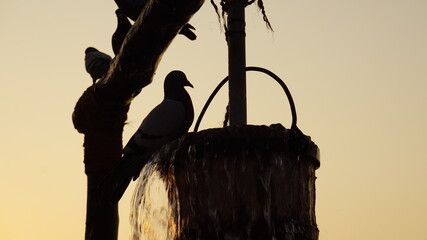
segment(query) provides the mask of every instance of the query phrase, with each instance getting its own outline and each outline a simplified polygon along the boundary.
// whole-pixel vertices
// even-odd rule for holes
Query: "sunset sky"
[[[294,97],[298,116],[298,127],[318,145],[321,151],[321,166],[317,173],[316,214],[321,240],[427,240],[427,64],[427,0],[358,0],[328,0],[318,1],[264,0],[264,5],[274,31],[267,30],[261,14],[255,5],[247,7],[247,65],[265,67],[284,79]],[[83,161],[83,136],[72,127],[71,114],[78,98],[91,83],[91,79],[84,69],[84,49],[90,45],[112,55],[111,36],[116,26],[114,1],[93,0],[57,1],[50,0],[32,1],[2,1],[0,12],[0,82],[1,129],[0,148],[0,240],[40,239],[47,240],[68,240],[83,239],[85,226],[86,184]],[[175,69],[184,70],[195,89],[189,89],[197,116],[206,100],[216,86],[227,74],[227,44],[213,8],[208,0],[189,22],[196,27],[198,39],[192,42],[178,35],[164,55],[151,85],[147,86],[132,103],[123,137],[125,144],[147,113],[163,99],[163,80],[167,73]],[[277,83],[258,73],[248,73],[248,123],[257,125],[278,123],[290,128],[291,116],[287,101]],[[216,98],[202,122],[201,129],[221,127],[227,101],[227,92],[225,88]],[[132,184],[120,204],[120,220],[119,239],[130,239],[129,213],[130,201],[135,184]]]

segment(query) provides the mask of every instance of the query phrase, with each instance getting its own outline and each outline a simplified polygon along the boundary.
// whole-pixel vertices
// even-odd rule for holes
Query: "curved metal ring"
[[[251,66],[250,67],[246,67],[246,71],[256,71],[264,73],[268,75],[278,82],[284,91],[288,99],[290,105],[292,116],[292,120],[291,129],[294,130],[299,130],[296,125],[297,123],[297,117],[295,105],[291,94],[288,88],[284,82],[276,75],[270,71],[264,68]],[[193,132],[197,132],[202,119],[210,104],[218,92],[222,87],[228,80],[228,76],[222,80],[209,97],[202,110],[197,120]]]

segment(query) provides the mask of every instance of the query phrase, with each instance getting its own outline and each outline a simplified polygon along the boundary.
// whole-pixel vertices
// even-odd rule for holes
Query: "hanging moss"
[[[219,9],[217,5],[214,0],[210,0],[211,3],[214,8],[216,13],[217,13],[218,19],[220,23],[223,23],[224,29],[227,30],[226,21],[225,22],[225,17],[228,11],[228,5],[234,0],[220,0],[220,2],[219,3],[222,9],[221,15],[219,12]],[[263,0],[243,0],[246,1],[246,6],[250,5],[256,2],[263,16],[263,19],[266,24],[266,25],[269,30],[273,31],[273,29],[270,23],[265,10]]]

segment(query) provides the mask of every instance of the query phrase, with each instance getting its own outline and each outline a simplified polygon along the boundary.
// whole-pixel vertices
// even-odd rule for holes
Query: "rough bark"
[[[88,197],[86,239],[117,239],[118,218],[117,213],[117,205],[111,205],[110,200],[101,197],[99,185],[104,179],[95,176],[104,175],[116,168],[121,160],[122,150],[122,133],[131,101],[139,93],[142,88],[150,83],[162,55],[178,32],[201,6],[205,0],[147,0],[148,4],[141,12],[139,17],[128,33],[121,49],[111,64],[107,75],[96,84],[89,87],[82,95],[76,104],[72,117],[74,126],[79,132],[84,134],[84,154],[85,172],[88,176]]]

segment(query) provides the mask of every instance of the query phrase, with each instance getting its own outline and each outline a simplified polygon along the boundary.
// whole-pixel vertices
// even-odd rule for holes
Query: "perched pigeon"
[[[116,3],[120,10],[128,17],[134,21],[136,21],[140,14],[142,9],[144,8],[147,3],[148,0],[115,0]],[[184,25],[179,34],[181,34],[185,36],[191,40],[195,40],[197,36],[195,34],[192,30],[196,29],[191,25],[187,23],[188,24]]]
[[[127,17],[119,10],[121,9],[117,9],[115,12],[117,17],[117,26],[116,30],[112,36],[112,46],[114,54],[117,55],[120,50],[121,47],[128,32],[132,25],[131,24]]]
[[[108,71],[110,63],[113,59],[108,55],[99,51],[95,48],[91,47],[88,47],[85,51],[85,65],[86,71],[90,74],[91,78],[92,76],[93,84],[95,84],[96,80],[102,78]]]
[[[113,202],[118,202],[124,193],[132,178],[135,180],[139,175],[140,171],[147,162],[153,153],[166,144],[188,132],[194,118],[194,113],[192,101],[184,86],[188,86],[193,87],[191,83],[187,80],[186,75],[180,71],[173,71],[167,75],[164,84],[164,100],[150,112],[142,122],[139,128],[131,138],[123,150],[123,157],[122,162],[115,173],[112,174],[112,184],[112,198]]]

